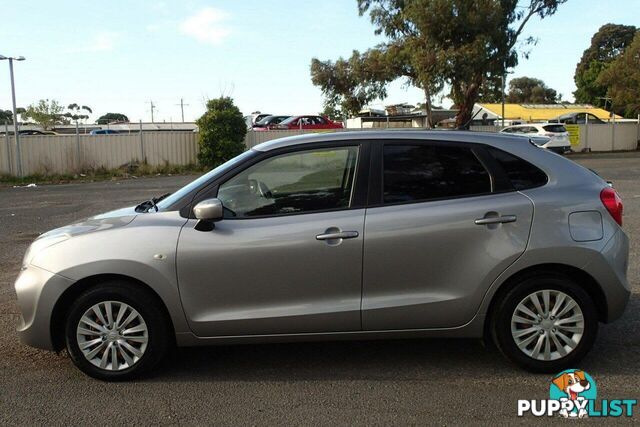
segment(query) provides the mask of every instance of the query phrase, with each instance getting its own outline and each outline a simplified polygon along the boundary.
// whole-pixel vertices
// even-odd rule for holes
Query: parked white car
[[[562,154],[571,151],[571,146],[569,138],[569,134],[563,124],[555,123],[541,123],[539,124],[527,124],[515,125],[504,128],[499,132],[516,135],[545,137],[549,140],[543,139],[533,140],[534,142],[543,147]]]

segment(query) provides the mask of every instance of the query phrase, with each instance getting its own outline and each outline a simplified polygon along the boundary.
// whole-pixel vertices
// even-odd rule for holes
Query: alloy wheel
[[[583,313],[577,302],[569,295],[561,291],[548,289],[534,292],[526,297],[517,305],[511,318],[511,331],[512,337],[518,348],[529,357],[541,361],[548,361],[557,360],[566,356],[576,348],[584,335],[585,321]]]
[[[135,365],[144,355],[149,339],[149,333],[148,328],[143,318],[134,308],[123,302],[117,301],[103,301],[92,306],[83,314],[78,323],[76,331],[77,343],[85,358],[92,364],[101,369],[112,371],[121,371]]]

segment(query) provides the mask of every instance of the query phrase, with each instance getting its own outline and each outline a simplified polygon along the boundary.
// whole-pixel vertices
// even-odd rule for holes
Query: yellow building
[[[512,121],[535,122],[544,122],[562,115],[570,113],[589,113],[594,115],[605,122],[610,119],[611,113],[603,109],[586,104],[505,104],[505,120]],[[474,107],[475,120],[482,120],[484,115],[484,120],[501,119],[502,111],[502,104],[498,103],[478,103]],[[622,118],[616,115],[616,119]]]

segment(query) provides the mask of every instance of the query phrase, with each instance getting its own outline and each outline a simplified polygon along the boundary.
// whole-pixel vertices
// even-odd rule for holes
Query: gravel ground
[[[97,213],[132,204],[155,195],[172,191],[191,180],[194,176],[173,176],[111,182],[42,186],[34,188],[0,188],[0,424],[22,425],[43,424],[261,424],[469,424],[532,422],[515,416],[517,399],[547,399],[550,376],[529,374],[509,365],[494,350],[486,349],[476,340],[428,340],[284,344],[178,349],[156,376],[140,381],[125,383],[104,383],[88,378],[75,369],[65,353],[55,354],[20,345],[15,330],[18,313],[12,286],[27,246],[39,233]],[[631,239],[631,259],[629,278],[633,288],[632,300],[623,318],[610,325],[602,325],[595,348],[580,366],[597,380],[599,398],[640,398],[640,261],[640,154],[625,154],[576,155],[571,158],[599,172],[605,179],[613,180],[625,203],[625,229]],[[640,420],[640,408],[636,408],[635,420]],[[608,419],[615,422],[631,420]]]

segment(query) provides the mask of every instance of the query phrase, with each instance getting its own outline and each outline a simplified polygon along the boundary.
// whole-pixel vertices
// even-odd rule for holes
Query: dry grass
[[[63,183],[86,182],[135,178],[143,176],[153,176],[183,174],[202,173],[205,169],[197,165],[189,165],[181,166],[165,164],[158,166],[152,166],[145,163],[129,163],[115,169],[95,168],[83,170],[74,174],[54,174],[46,172],[31,175],[20,178],[4,174],[0,174],[0,185],[27,185],[32,183],[37,184],[52,184]]]

